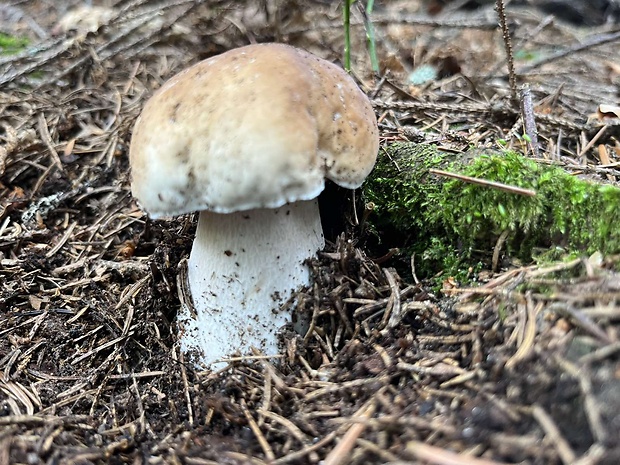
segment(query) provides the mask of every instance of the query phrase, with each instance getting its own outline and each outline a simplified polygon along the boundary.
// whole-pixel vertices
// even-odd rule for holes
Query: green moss
[[[443,187],[443,180],[428,173],[431,168],[447,169],[453,161],[454,155],[447,152],[438,151],[434,146],[398,143],[387,147],[381,155],[373,172],[364,186],[363,191],[366,201],[374,204],[373,214],[370,219],[370,228],[379,243],[389,247],[397,247],[402,250],[405,266],[410,255],[415,254],[416,272],[421,276],[428,277],[440,272],[444,278],[448,276],[462,276],[468,274],[469,264],[463,260],[462,246],[453,234],[447,235],[441,216],[432,213],[443,208],[440,200]]]
[[[517,195],[483,186],[464,183],[458,180],[450,180],[443,183],[443,188],[435,200],[452,207],[442,211],[429,212],[460,236],[475,238],[482,238],[500,234],[505,230],[520,230],[527,233],[536,225],[544,210],[540,196],[532,197]],[[536,164],[511,152],[500,155],[482,154],[476,157],[470,165],[460,166],[457,162],[448,169],[469,176],[503,183],[529,189],[537,189],[539,175]]]
[[[428,175],[429,169],[441,166],[449,159],[447,154],[443,154],[430,145],[418,146],[419,150],[411,151],[406,149],[398,144],[393,144],[379,159],[364,192],[367,199],[375,204],[376,219],[393,224],[397,229],[406,230],[413,228],[422,228],[426,226],[426,219],[414,213],[426,208],[431,196],[437,194],[441,188],[441,184]]]
[[[414,253],[423,260],[416,269],[427,275],[442,271],[458,276],[481,260],[488,261],[499,236],[506,232],[506,239],[503,250],[510,256],[529,263],[539,257],[593,253],[598,250],[605,254],[620,253],[620,189],[607,185],[600,185],[582,180],[557,167],[545,165],[510,151],[456,154],[439,151],[435,146],[406,143],[397,143],[386,148],[364,189],[365,199],[374,203],[376,213],[370,220],[373,228],[382,242],[399,241],[388,246],[403,248],[406,254]],[[429,174],[431,167],[465,175],[534,190],[538,195],[530,197]]]
[[[25,49],[30,43],[29,39],[23,37],[19,37],[11,36],[0,32],[0,55],[13,55],[18,53]]]

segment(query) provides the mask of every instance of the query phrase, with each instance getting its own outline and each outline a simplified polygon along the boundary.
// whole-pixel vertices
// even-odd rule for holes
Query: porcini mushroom
[[[198,226],[188,265],[188,280],[195,313],[185,312],[180,315],[182,350],[199,353],[199,361],[216,368],[217,361],[237,353],[248,354],[253,346],[270,356],[278,352],[277,330],[290,321],[290,312],[280,310],[281,305],[303,286],[310,284],[310,272],[304,262],[325,246],[316,198],[324,188],[326,178],[347,189],[359,187],[374,165],[378,150],[378,129],[374,113],[367,97],[341,68],[302,50],[279,44],[261,44],[238,48],[200,62],[171,78],[148,101],[134,127],[130,149],[133,193],[152,218],[200,211]]]

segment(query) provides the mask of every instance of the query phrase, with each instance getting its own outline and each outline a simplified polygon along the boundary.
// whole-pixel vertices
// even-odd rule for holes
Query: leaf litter
[[[620,428],[619,256],[590,256],[554,264],[524,265],[505,259],[499,273],[480,272],[477,286],[464,286],[446,276],[442,290],[406,271],[390,255],[379,258],[363,246],[363,208],[348,213],[347,234],[331,236],[330,246],[313,261],[314,287],[299,294],[297,313],[310,321],[306,335],[288,334],[281,357],[268,359],[259,355],[231,360],[228,368],[215,373],[197,370],[177,346],[174,317],[180,305],[178,277],[191,246],[196,220],[194,215],[154,222],[149,220],[130,196],[127,152],[132,126],[145,100],[168,77],[197,60],[255,41],[285,41],[337,62],[340,58],[342,31],[339,2],[132,1],[106,2],[106,12],[84,26],[64,16],[81,3],[25,1],[3,6],[0,18],[11,17],[3,33],[28,39],[30,45],[0,59],[0,463],[178,463],[199,464],[362,463],[563,464],[618,463],[617,432]],[[366,57],[361,16],[353,18],[353,70],[363,89],[374,99],[383,141],[431,141],[459,151],[470,145],[493,146],[500,138],[515,148],[523,148],[521,111],[511,103],[501,37],[491,8],[429,17],[419,1],[380,3],[373,14],[383,77],[375,80]],[[606,29],[574,29],[531,8],[507,9],[517,47],[530,62],[517,62],[517,72],[529,83],[534,94],[538,135],[545,159],[598,182],[617,183],[618,118],[596,115],[598,105],[618,103],[617,43]],[[406,82],[412,69],[429,64],[440,70],[437,79],[416,87]]]

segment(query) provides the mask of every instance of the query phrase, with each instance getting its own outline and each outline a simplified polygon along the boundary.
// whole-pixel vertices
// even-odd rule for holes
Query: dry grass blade
[[[329,453],[326,457],[323,462],[324,465],[339,465],[347,462],[350,452],[353,448],[357,440],[366,428],[366,424],[360,422],[352,425],[346,432],[338,442],[338,443]],[[364,405],[353,417],[363,420],[372,417],[375,411],[376,407],[374,400],[371,400],[369,404]]]
[[[523,335],[518,342],[518,349],[515,353],[506,363],[506,367],[511,369],[518,365],[520,361],[526,359],[532,351],[534,346],[536,331],[536,319],[543,307],[543,302],[538,302],[535,307],[530,296],[526,296],[525,312],[520,313],[525,317],[519,320],[522,327],[522,329],[515,328],[515,331],[520,331]]]
[[[0,376],[0,391],[7,395],[9,404],[11,406],[12,414],[18,416],[22,414],[22,409],[25,409],[26,415],[31,416],[35,413],[35,403],[38,403],[36,396],[25,387],[19,383],[10,381],[6,381]]]
[[[408,454],[420,460],[437,465],[510,465],[504,462],[500,462],[478,458],[461,454],[457,454],[453,452],[419,442],[412,441],[407,444],[406,450]],[[399,464],[404,465],[414,462],[401,462],[393,462],[391,465]]]

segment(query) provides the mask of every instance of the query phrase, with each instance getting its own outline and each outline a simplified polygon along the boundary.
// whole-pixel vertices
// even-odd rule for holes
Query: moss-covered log
[[[391,247],[401,247],[407,255],[416,253],[418,268],[426,273],[442,270],[454,274],[479,262],[488,260],[500,237],[505,238],[503,249],[507,255],[528,262],[540,256],[556,258],[558,254],[588,254],[597,251],[607,254],[620,252],[620,189],[583,180],[558,167],[540,163],[509,151],[468,152],[457,154],[441,151],[434,146],[409,143],[397,143],[386,147],[363,191],[366,201],[373,204],[373,213],[369,218],[370,227],[378,239]],[[536,196],[530,197],[430,174],[432,168],[537,191]]]

